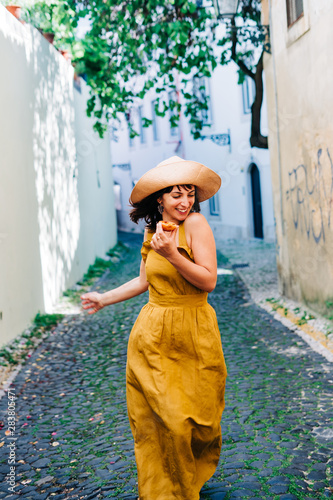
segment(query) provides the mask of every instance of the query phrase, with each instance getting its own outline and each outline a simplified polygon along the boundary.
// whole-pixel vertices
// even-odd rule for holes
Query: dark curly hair
[[[147,228],[154,231],[156,230],[156,226],[159,221],[162,220],[162,216],[158,210],[158,199],[165,193],[170,193],[175,186],[169,186],[154,193],[148,196],[139,202],[135,203],[129,202],[133,208],[129,214],[131,220],[136,223],[141,219],[145,220],[147,224]],[[191,210],[195,212],[200,212],[200,205],[197,196],[197,190],[195,190],[195,201]],[[179,190],[181,186],[188,191],[194,187],[190,184],[185,184],[180,186],[178,184],[177,186]]]

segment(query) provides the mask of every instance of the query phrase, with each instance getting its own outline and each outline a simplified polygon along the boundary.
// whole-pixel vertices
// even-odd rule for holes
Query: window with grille
[[[212,124],[212,117],[210,101],[209,83],[206,77],[195,77],[193,80],[193,92],[196,96],[200,102],[207,104],[207,109],[203,108],[198,111],[197,117],[202,121],[203,125],[208,125]]]
[[[304,12],[303,4],[303,0],[286,0],[287,14],[287,19],[288,27],[289,27],[295,23],[299,18],[303,16]]]
[[[251,107],[253,103],[255,96],[255,84],[252,78],[246,76],[242,85],[243,106],[243,110],[244,114],[248,114],[251,113]]]

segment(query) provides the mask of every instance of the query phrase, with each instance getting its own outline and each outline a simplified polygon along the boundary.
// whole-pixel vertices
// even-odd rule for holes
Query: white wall
[[[87,91],[83,81],[81,94],[73,88],[73,68],[35,29],[16,20],[4,7],[0,6],[0,47],[1,61],[0,98],[0,276],[0,343],[4,344],[21,332],[39,311],[49,311],[62,292],[78,280],[98,255],[102,255],[116,243],[116,229],[111,162],[108,136],[103,140],[97,139],[91,128],[91,122],[84,114]],[[96,180],[97,167],[99,171],[100,188]]]

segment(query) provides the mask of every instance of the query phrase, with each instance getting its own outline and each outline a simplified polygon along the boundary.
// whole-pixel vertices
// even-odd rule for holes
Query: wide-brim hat
[[[130,202],[134,203],[138,203],[148,196],[160,190],[170,186],[189,184],[196,186],[197,190],[198,201],[201,202],[211,198],[219,189],[221,185],[221,179],[219,175],[204,165],[198,162],[182,159],[176,155],[161,162],[154,168],[146,172],[138,181],[132,191],[130,198]]]

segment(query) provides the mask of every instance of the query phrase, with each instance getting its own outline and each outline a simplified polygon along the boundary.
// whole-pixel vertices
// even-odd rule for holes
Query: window
[[[220,215],[219,200],[217,193],[216,195],[209,199],[210,215],[216,216]]]
[[[130,129],[128,126],[128,132],[129,142],[129,146],[131,149],[134,145],[134,141],[130,134]]]
[[[172,117],[176,116],[178,112],[177,109],[176,105],[173,103],[177,104],[178,100],[177,92],[174,90],[169,92],[169,98],[170,114],[170,118],[172,121]],[[171,127],[171,121],[170,123],[170,135],[174,137],[178,137],[179,135],[179,125],[176,126],[178,127]]]
[[[251,113],[251,107],[253,103],[255,96],[255,85],[254,81],[250,78],[246,76],[244,81],[242,85],[243,105],[243,110],[244,114],[248,114]]]
[[[134,139],[135,138],[131,137],[130,131],[131,133],[131,126],[133,126],[132,115],[132,110],[130,110],[126,115],[127,124],[128,130],[129,146],[131,149],[134,145]]]
[[[296,22],[299,18],[303,16],[304,12],[303,4],[303,0],[286,0],[287,14],[287,21],[288,27],[289,27]]]
[[[141,144],[147,143],[146,142],[146,131],[144,127],[143,126],[143,106],[139,106],[138,110],[139,124],[139,130],[140,140]]]
[[[157,102],[155,99],[151,104],[152,109],[153,133],[153,137],[154,141],[159,141],[159,133],[157,119],[158,118],[156,114],[155,107],[157,103]]]
[[[119,139],[116,133],[117,133],[117,127],[113,124],[112,123],[109,127],[110,137],[111,141],[118,143]]]
[[[193,80],[193,92],[200,102],[207,103],[207,109],[202,109],[198,111],[197,117],[202,121],[203,125],[208,125],[212,123],[212,117],[211,112],[210,99],[209,86],[208,79],[204,77],[195,77]]]

